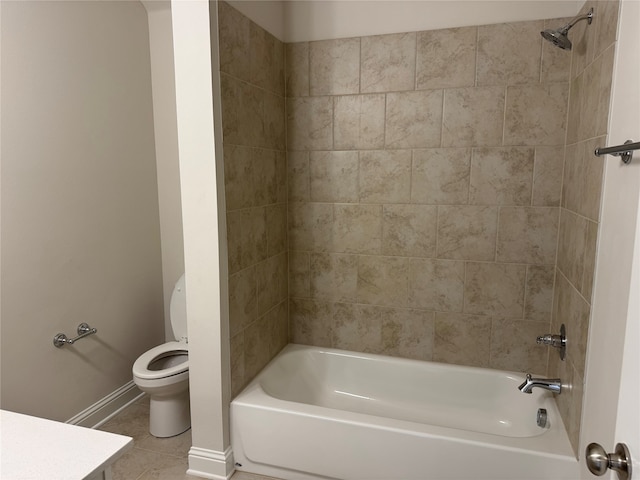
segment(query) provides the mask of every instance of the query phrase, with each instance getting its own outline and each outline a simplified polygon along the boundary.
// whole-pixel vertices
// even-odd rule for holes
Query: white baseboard
[[[98,428],[116,415],[125,408],[144,395],[137,387],[133,381],[131,381],[124,385],[78,414],[66,421],[66,423],[91,428]]]
[[[234,472],[233,457],[230,445],[224,452],[210,450],[192,446],[189,452],[189,466],[187,473],[193,475],[214,480],[229,480]]]

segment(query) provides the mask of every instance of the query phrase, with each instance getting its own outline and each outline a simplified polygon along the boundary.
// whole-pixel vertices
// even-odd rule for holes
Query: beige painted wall
[[[230,0],[230,4],[283,42],[297,42],[405,32],[410,31],[439,29],[572,16],[576,14],[580,3],[574,0],[488,0],[484,1],[470,0],[318,0],[298,1],[265,0]]]
[[[131,380],[131,366],[139,354],[163,341],[162,281],[147,18],[143,5],[137,2],[2,2],[2,332],[2,408],[64,421]],[[52,337],[60,331],[73,336],[78,324],[85,321],[98,329],[98,334],[59,350],[52,345]]]
[[[178,155],[174,63],[171,10],[169,1],[142,1],[148,14],[153,100],[153,107],[159,208],[163,279],[165,331],[165,340],[170,341],[175,340],[170,319],[170,300],[176,282],[184,272],[184,247],[182,223],[180,176]]]

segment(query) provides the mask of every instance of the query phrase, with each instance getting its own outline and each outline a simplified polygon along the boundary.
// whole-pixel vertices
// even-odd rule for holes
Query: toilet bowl
[[[170,437],[182,433],[190,428],[189,379],[188,345],[187,340],[185,283],[183,275],[176,284],[171,297],[170,308],[170,316],[173,333],[177,341],[171,341],[155,347],[142,354],[135,362],[132,369],[134,382],[139,388],[150,396],[150,412],[149,429],[151,434],[156,437]]]

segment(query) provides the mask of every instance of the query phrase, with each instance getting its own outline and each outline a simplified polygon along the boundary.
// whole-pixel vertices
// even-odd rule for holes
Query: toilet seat
[[[134,377],[146,380],[151,380],[165,378],[180,374],[189,370],[189,362],[188,357],[186,361],[172,367],[160,370],[149,370],[149,365],[155,360],[173,352],[177,354],[188,354],[188,347],[186,343],[182,342],[172,341],[155,347],[142,354],[136,361],[133,366],[133,371]]]

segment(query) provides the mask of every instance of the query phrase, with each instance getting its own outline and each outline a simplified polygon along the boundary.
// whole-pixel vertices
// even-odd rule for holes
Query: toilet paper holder
[[[55,347],[60,348],[67,344],[72,345],[78,340],[87,336],[97,333],[97,329],[90,327],[87,323],[83,323],[79,324],[77,328],[77,332],[78,336],[73,338],[69,338],[63,333],[59,333],[54,336],[53,343]]]

